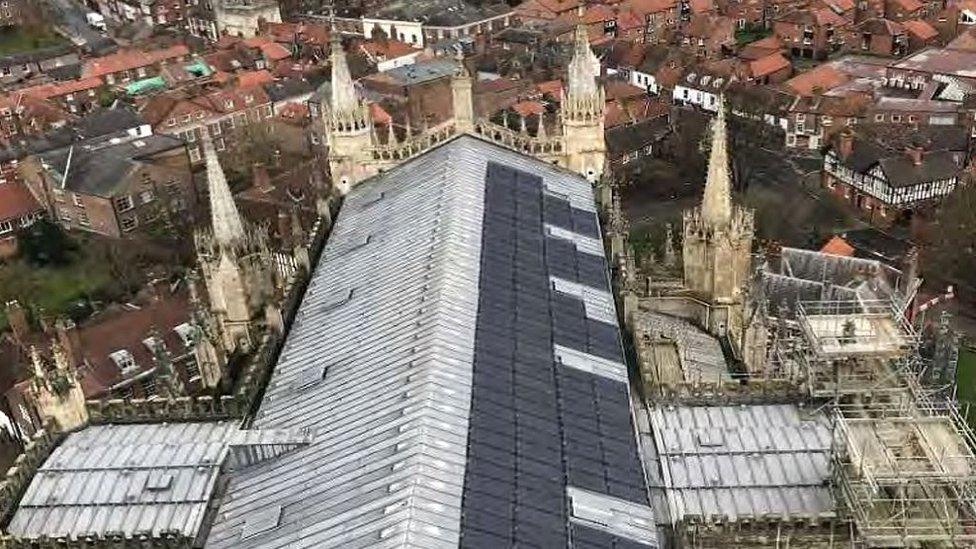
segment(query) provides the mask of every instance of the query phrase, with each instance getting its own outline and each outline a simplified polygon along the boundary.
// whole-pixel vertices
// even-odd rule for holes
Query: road
[[[111,39],[92,27],[87,23],[86,16],[89,10],[82,4],[73,0],[45,0],[50,8],[52,15],[58,20],[54,23],[76,44],[96,54],[102,54],[114,48],[115,44]]]

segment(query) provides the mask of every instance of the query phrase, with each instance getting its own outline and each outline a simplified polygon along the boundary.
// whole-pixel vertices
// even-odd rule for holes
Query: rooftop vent
[[[245,521],[241,537],[242,540],[246,540],[268,531],[272,530],[278,527],[281,519],[282,509],[282,505],[273,505],[268,508],[250,515]]]
[[[147,477],[145,489],[149,491],[162,491],[170,489],[172,486],[174,478],[173,475],[167,472],[154,471]]]

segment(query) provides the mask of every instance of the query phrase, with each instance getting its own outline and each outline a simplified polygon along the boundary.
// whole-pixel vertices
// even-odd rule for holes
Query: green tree
[[[971,303],[976,303],[976,180],[971,176],[946,199],[938,217],[934,220],[927,244],[923,249],[923,275],[932,281],[942,285],[953,284],[961,300]]]
[[[70,264],[74,259],[77,246],[63,230],[60,226],[47,220],[39,220],[19,234],[19,249],[21,257],[31,265],[39,267],[51,266],[58,267]]]

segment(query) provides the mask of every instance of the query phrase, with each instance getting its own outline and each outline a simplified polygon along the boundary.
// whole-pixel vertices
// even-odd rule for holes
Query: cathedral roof
[[[256,429],[301,428],[315,434],[309,447],[234,473],[207,542],[207,547],[398,547],[519,546],[566,547],[571,539],[589,539],[600,546],[657,546],[631,422],[626,370],[591,185],[578,175],[465,134],[353,188],[347,196],[289,333],[252,427]],[[254,518],[280,509],[268,530],[248,535]],[[600,522],[596,509],[610,509],[635,521]]]

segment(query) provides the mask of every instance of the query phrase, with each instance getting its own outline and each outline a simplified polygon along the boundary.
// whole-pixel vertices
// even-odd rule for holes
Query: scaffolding
[[[778,351],[781,362],[792,364],[792,368],[805,384],[811,397],[833,399],[836,405],[845,397],[894,398],[905,392],[908,362],[916,353],[918,338],[911,325],[905,321],[893,301],[877,300],[801,301],[796,308],[794,338],[786,340],[787,348]]]
[[[976,545],[976,439],[953,401],[932,400],[918,383],[918,336],[892,301],[849,300],[799,302],[790,332],[777,352],[781,360],[795,365],[812,397],[822,400],[831,411],[833,427],[832,482],[839,509],[854,523],[859,539],[868,547],[952,547]]]

